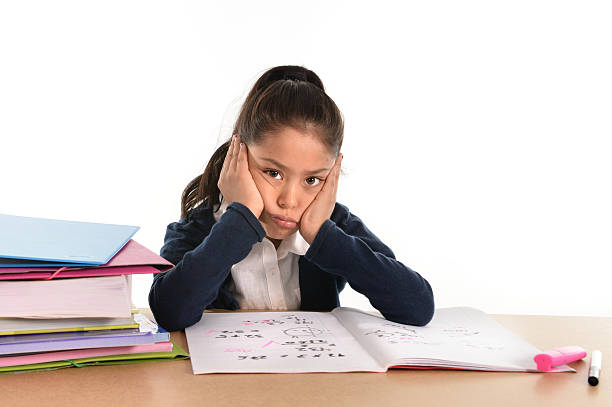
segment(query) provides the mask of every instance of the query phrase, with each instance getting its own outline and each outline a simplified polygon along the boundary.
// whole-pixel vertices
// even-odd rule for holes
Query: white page
[[[52,280],[0,281],[0,317],[41,318],[71,318],[88,317],[127,318],[131,317],[131,293],[129,289],[128,276],[75,278]]]
[[[481,370],[537,371],[537,367],[532,358],[541,351],[520,337],[505,328],[482,311],[466,307],[436,309],[433,319],[427,326],[421,327],[399,324],[350,308],[337,308],[332,312],[367,350],[386,367],[403,364],[422,366],[440,366]],[[574,371],[567,366],[562,366],[554,371]]]
[[[194,374],[209,373],[255,373],[259,372],[282,373],[365,371],[385,371],[361,346],[331,313],[286,311],[279,312],[205,313],[201,321],[185,330]]]

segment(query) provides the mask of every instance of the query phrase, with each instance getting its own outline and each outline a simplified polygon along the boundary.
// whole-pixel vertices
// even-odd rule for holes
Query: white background
[[[411,2],[289,1],[78,1],[1,1],[0,6],[0,213],[142,226],[135,239],[157,253],[161,249],[166,226],[180,217],[180,195],[187,182],[202,171],[212,152],[230,133],[234,115],[253,82],[269,67],[284,64],[300,64],[317,72],[346,118],[343,171],[338,197],[393,249],[398,259],[426,277],[434,288],[437,307],[467,305],[492,313],[589,315],[611,316],[612,176],[612,7],[605,1],[417,1]],[[135,277],[133,300],[137,306],[146,306],[151,276]],[[366,298],[348,289],[341,295],[342,305],[370,309]]]

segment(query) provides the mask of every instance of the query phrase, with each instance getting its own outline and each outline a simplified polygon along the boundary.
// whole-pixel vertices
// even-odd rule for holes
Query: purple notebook
[[[26,353],[79,349],[124,346],[131,346],[145,344],[149,344],[169,340],[169,333],[159,327],[157,332],[141,332],[136,328],[125,329],[58,333],[35,334],[0,336],[0,355],[8,355]]]

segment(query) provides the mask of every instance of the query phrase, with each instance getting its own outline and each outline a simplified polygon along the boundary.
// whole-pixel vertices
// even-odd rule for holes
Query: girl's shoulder
[[[170,223],[167,227],[164,239],[164,245],[160,251],[160,255],[171,262],[177,264],[186,252],[196,248],[209,233],[215,222],[212,209],[206,206],[201,206],[194,209],[188,214],[187,218],[182,218],[177,222]]]
[[[215,222],[213,209],[206,204],[202,204],[189,212],[187,218],[181,218],[178,223],[184,224],[199,225],[208,225],[212,226]]]
[[[350,211],[348,207],[340,203],[336,202],[335,207],[329,219],[345,232],[351,235],[370,236],[368,235],[374,236],[371,231],[367,228],[362,220],[356,215]]]
[[[330,218],[335,224],[342,228],[343,225],[347,225],[352,222],[357,222],[362,223],[360,218],[350,212],[348,207],[338,202],[336,202],[334,209]]]
[[[186,236],[184,235],[193,236],[196,240],[203,235],[207,235],[215,222],[213,211],[209,206],[203,204],[190,211],[187,217],[171,223],[167,226],[166,237],[167,238],[179,235]]]
[[[393,258],[395,257],[391,249],[387,246],[367,227],[361,219],[350,211],[347,206],[346,206],[337,202],[330,218],[342,231],[351,236],[358,237],[374,250],[382,253]]]

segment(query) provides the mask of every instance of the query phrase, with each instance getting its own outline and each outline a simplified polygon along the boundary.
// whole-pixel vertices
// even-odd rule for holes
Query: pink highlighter
[[[534,359],[537,365],[537,370],[547,371],[551,370],[556,366],[557,366],[573,362],[584,358],[587,354],[585,350],[578,346],[568,346],[570,347],[565,347],[548,350],[535,356]]]

